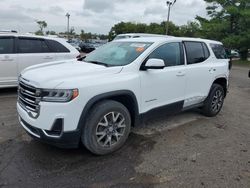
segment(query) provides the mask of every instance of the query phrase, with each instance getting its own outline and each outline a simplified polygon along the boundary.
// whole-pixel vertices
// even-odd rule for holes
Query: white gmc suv
[[[143,38],[116,40],[99,48],[80,61],[74,60],[57,62],[44,65],[39,65],[28,68],[22,72],[19,78],[19,92],[17,106],[20,122],[24,129],[34,138],[59,147],[76,147],[81,143],[94,154],[103,155],[116,151],[124,144],[130,132],[131,126],[135,126],[147,115],[172,114],[191,108],[200,107],[206,116],[214,116],[219,113],[223,105],[224,99],[227,93],[229,72],[229,62],[222,44],[215,41],[189,38],[161,37]]]
[[[80,54],[75,48],[66,42],[66,40],[58,38],[41,37],[32,35],[23,35],[15,33],[6,33],[8,32],[0,33],[0,88],[15,87],[17,86],[18,76],[22,70],[30,66],[38,64],[45,63],[53,61],[63,60],[77,58]]]

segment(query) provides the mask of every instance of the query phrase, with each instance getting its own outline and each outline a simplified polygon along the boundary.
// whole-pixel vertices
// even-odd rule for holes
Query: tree
[[[55,35],[58,34],[54,31],[46,31],[46,35]]]
[[[226,47],[233,49],[238,49],[240,53],[243,60],[247,59],[248,50],[250,47],[250,11],[249,0],[205,0],[208,4],[207,13],[210,19],[203,18],[198,16],[196,19],[200,22],[202,30],[201,31],[201,35],[204,37],[223,41]]]
[[[84,40],[85,38],[85,31],[83,30],[81,30],[80,37],[81,40]]]
[[[143,33],[160,34],[165,35],[166,31],[166,22],[156,23],[145,24],[143,23],[120,22],[112,27],[111,31],[109,33],[109,40],[113,40],[114,37],[119,34],[130,33]],[[173,23],[174,22],[169,22],[169,35],[176,36],[180,36],[193,37],[198,36],[200,29],[200,25],[196,22],[190,22],[186,25],[182,26],[178,26]]]
[[[47,23],[44,21],[36,21],[36,23],[37,23],[39,27],[39,31],[36,32],[36,34],[41,35],[45,34],[43,32],[43,30],[47,27]]]
[[[73,27],[72,26],[69,32],[70,35],[73,36],[77,33],[75,33],[75,28]]]
[[[179,29],[178,34],[177,32],[176,36],[194,37],[199,37],[200,35],[201,28],[200,27],[198,23],[196,22],[188,22],[187,25],[180,26]]]

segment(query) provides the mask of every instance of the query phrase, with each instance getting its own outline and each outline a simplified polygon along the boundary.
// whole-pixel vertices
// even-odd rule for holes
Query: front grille
[[[39,103],[41,99],[41,97],[37,95],[37,90],[36,88],[25,83],[21,81],[19,82],[18,93],[18,99],[19,103],[26,111],[31,112],[36,114],[34,115],[38,115],[39,113],[40,108]]]

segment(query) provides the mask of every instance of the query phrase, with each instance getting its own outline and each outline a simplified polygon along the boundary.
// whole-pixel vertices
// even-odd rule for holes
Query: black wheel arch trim
[[[228,78],[226,76],[222,76],[220,77],[216,77],[213,82],[210,88],[209,93],[211,91],[213,84],[216,84],[214,83],[221,85],[223,87],[225,94],[224,92],[225,98],[226,98],[228,91],[229,87],[228,89]],[[226,81],[226,85],[225,86],[221,83],[220,82],[219,80],[225,80]]]
[[[88,113],[93,106],[94,105],[98,102],[102,101],[103,100],[112,100],[112,98],[122,96],[128,96],[133,100],[134,106],[133,106],[135,114],[131,114],[131,116],[134,116],[134,122],[133,122],[136,126],[140,121],[139,113],[139,109],[138,102],[136,96],[133,91],[127,90],[116,90],[118,91],[114,91],[100,94],[93,97],[87,102],[82,111],[78,124],[77,129],[83,131],[84,126],[86,122],[86,120]]]

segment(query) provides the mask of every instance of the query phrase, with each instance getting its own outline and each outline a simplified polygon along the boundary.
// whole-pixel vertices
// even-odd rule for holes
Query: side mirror
[[[142,66],[141,70],[156,69],[163,69],[165,68],[165,64],[163,60],[161,59],[152,59],[154,58],[150,59],[145,63],[146,64]]]

